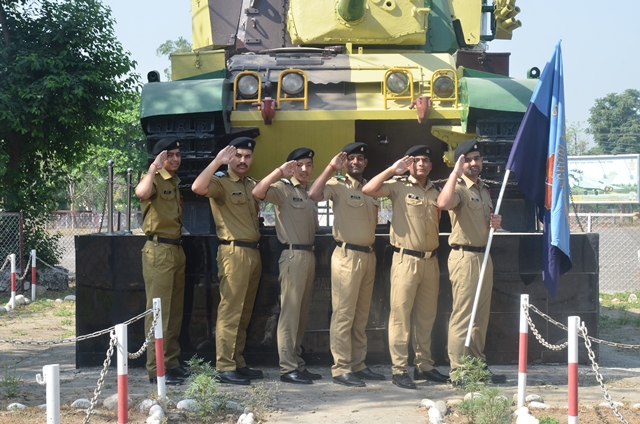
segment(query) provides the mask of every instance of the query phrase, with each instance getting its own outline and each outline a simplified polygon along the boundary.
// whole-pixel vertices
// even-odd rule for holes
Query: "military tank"
[[[172,134],[182,140],[182,166],[178,173],[183,183],[183,223],[189,234],[182,239],[187,259],[184,319],[180,339],[184,360],[194,354],[214,358],[214,333],[218,295],[216,259],[218,243],[207,199],[193,195],[188,186],[215,155],[236,136],[249,136],[258,140],[250,175],[260,178],[279,166],[294,148],[305,146],[316,150],[315,162],[320,169],[348,142],[367,142],[370,154],[364,177],[369,178],[402,156],[414,144],[428,144],[434,152],[431,178],[436,181],[449,175],[455,147],[467,138],[479,138],[485,162],[482,178],[500,183],[510,149],[540,73],[534,67],[526,79],[509,78],[508,53],[490,53],[486,46],[494,39],[509,39],[520,24],[515,0],[399,0],[191,0],[193,52],[172,54],[172,81],[160,81],[159,72],[150,72],[141,97],[141,121],[150,151],[159,138]],[[492,248],[495,275],[491,325],[485,350],[492,363],[512,363],[517,360],[519,295],[526,292],[540,309],[547,314],[578,314],[597,335],[598,299],[597,234],[573,236],[574,268],[564,278],[557,299],[550,299],[540,277],[541,234],[534,234],[536,222],[534,209],[512,183],[508,185],[502,205],[503,227],[512,232],[496,234]],[[88,334],[123,321],[143,311],[145,300],[139,256],[145,237],[88,235],[77,237],[77,335]],[[281,248],[272,227],[265,227],[260,245],[263,271],[244,354],[252,362],[277,363],[275,332],[278,315],[278,259]],[[316,235],[315,250],[317,263],[314,299],[303,344],[308,362],[331,363],[328,332],[331,314],[330,256],[335,244],[327,226]],[[386,330],[388,321],[390,250],[387,226],[379,225],[375,245],[378,267],[367,334],[369,338],[368,361],[389,362]],[[448,253],[446,215],[442,215],[439,255],[441,275],[437,319],[434,328],[432,352],[437,364],[446,364],[447,325],[452,299],[446,264]],[[79,342],[76,355],[78,367],[100,365],[108,338]],[[530,342],[529,359],[544,362],[563,362],[563,355]],[[131,346],[141,344],[144,336],[141,322],[135,324],[130,337]],[[555,337],[553,328],[542,327],[543,338]],[[585,352],[581,351],[580,362],[589,360]]]

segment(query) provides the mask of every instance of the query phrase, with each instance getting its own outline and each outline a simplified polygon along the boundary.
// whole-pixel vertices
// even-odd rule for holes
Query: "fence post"
[[[16,305],[16,299],[15,301],[16,293],[16,255],[14,254],[10,254],[11,274],[11,296],[10,303],[12,310],[15,309]]]
[[[36,300],[36,279],[37,275],[36,270],[36,250],[32,248],[30,257],[31,259],[32,276],[31,281],[31,291],[32,293],[31,300],[34,301]]]
[[[109,159],[108,164],[108,170],[107,193],[107,204],[108,220],[107,227],[108,225],[107,234],[113,234],[113,208],[114,210],[113,203],[113,178],[114,172],[113,167],[114,161]]]
[[[578,329],[580,320],[579,316],[570,316],[568,319],[568,424],[578,424]]]
[[[117,342],[117,371],[118,393],[118,424],[126,424],[128,421],[128,349],[127,328],[127,324],[117,324],[115,327],[115,331]]]
[[[519,353],[518,391],[518,409],[524,405],[526,395],[527,373],[528,349],[528,323],[525,310],[529,305],[529,295],[526,294],[521,295],[520,324]]]
[[[125,232],[128,234],[131,234],[131,224],[132,192],[132,168],[127,168],[127,208],[126,215],[127,213],[126,222],[126,228]]]
[[[164,356],[163,333],[161,299],[159,298],[153,298],[153,309],[155,315],[157,312],[157,318],[154,330],[155,340],[156,358],[157,380],[158,397],[162,399],[166,398],[166,382],[165,375]]]
[[[53,364],[44,366],[42,375],[37,373],[36,380],[40,386],[46,384],[46,400],[47,424],[60,424],[60,393],[59,364]]]

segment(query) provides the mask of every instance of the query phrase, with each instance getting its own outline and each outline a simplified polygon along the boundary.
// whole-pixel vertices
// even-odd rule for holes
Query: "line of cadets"
[[[216,321],[216,366],[222,383],[248,385],[254,379],[263,378],[262,371],[248,368],[243,356],[248,327],[261,273],[258,217],[260,199],[275,206],[277,237],[284,246],[279,262],[281,292],[277,339],[281,382],[309,385],[322,376],[308,370],[301,355],[315,275],[314,239],[317,228],[317,201],[330,200],[334,215],[332,232],[336,242],[331,261],[332,317],[330,327],[330,346],[334,361],[331,371],[334,383],[357,387],[365,386],[365,380],[385,380],[385,375],[372,371],[365,363],[367,348],[366,327],[374,284],[376,263],[374,247],[378,197],[391,198],[393,211],[390,229],[390,240],[394,250],[391,272],[390,312],[388,329],[393,383],[400,388],[415,389],[414,379],[444,383],[450,379],[434,368],[430,350],[432,329],[436,316],[440,274],[437,259],[439,210],[451,210],[452,232],[448,242],[453,248],[448,262],[454,301],[450,323],[448,349],[452,369],[460,367],[463,354],[483,358],[493,277],[491,260],[486,272],[470,348],[465,348],[464,343],[489,227],[500,228],[500,216],[493,214],[489,192],[478,177],[483,166],[476,140],[463,141],[455,150],[456,164],[441,194],[428,177],[432,167],[430,147],[420,145],[410,148],[402,158],[367,182],[363,177],[367,162],[367,144],[350,142],[336,155],[311,185],[314,151],[300,147],[289,154],[287,161],[259,182],[248,176],[256,141],[247,137],[238,137],[222,150],[193,182],[192,191],[209,198],[220,246],[217,259],[221,298]],[[183,379],[190,373],[175,363],[175,346],[169,342],[167,382]],[[179,144],[167,143],[162,139],[155,147],[157,173],[162,174],[163,147],[179,148]],[[170,309],[172,323],[179,331],[182,312],[173,302]],[[409,341],[415,352],[413,379],[409,374]],[[151,244],[159,245],[156,232],[143,226]],[[491,374],[491,382],[504,382],[505,376]],[[151,379],[156,371],[151,358],[147,365]],[[228,165],[227,171],[217,172],[222,165]],[[347,175],[332,175],[344,169]]]

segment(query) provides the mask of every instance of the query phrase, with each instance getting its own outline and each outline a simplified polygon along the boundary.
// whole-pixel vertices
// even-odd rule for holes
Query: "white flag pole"
[[[494,233],[494,228],[490,228],[490,230],[483,261],[481,268],[475,297],[465,343],[465,347],[469,347],[470,343],[472,330],[475,320],[479,298],[482,287],[483,279],[485,272]],[[501,203],[503,198],[507,183],[510,174],[510,170],[506,169],[502,186],[498,197],[494,214],[499,214]]]

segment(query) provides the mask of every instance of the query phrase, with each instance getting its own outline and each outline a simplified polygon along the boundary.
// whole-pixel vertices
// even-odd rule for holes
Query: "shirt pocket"
[[[408,216],[413,217],[420,218],[424,218],[426,209],[425,205],[425,201],[420,197],[410,194],[405,197],[405,201],[407,213]]]
[[[176,194],[175,190],[171,189],[167,189],[160,192],[160,196],[163,200],[167,201],[171,201],[175,199],[176,195]]]
[[[364,201],[363,196],[351,195],[350,195],[346,202],[348,206],[356,208],[364,206]]]
[[[469,209],[475,211],[479,210],[483,208],[483,203],[481,199],[477,197],[471,197],[469,200],[468,205]]]
[[[238,205],[245,204],[247,200],[245,194],[241,191],[232,191],[229,196],[230,202],[233,204]]]

